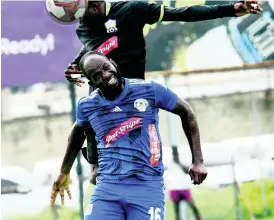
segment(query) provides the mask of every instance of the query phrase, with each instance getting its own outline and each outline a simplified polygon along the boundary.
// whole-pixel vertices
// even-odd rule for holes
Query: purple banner
[[[2,1],[2,6],[1,10],[2,18],[2,54],[1,58],[2,64],[2,87],[21,86],[25,86],[40,82],[56,82],[65,81],[64,74],[64,70],[80,50],[81,44],[76,35],[75,30],[75,24],[69,25],[61,25],[52,20],[47,14],[44,1],[34,2],[12,2]]]

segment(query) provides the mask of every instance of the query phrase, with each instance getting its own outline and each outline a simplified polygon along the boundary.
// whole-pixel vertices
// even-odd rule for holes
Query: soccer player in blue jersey
[[[158,22],[173,21],[193,22],[227,17],[242,16],[249,14],[258,14],[263,11],[258,0],[249,0],[247,1],[242,1],[228,2],[228,4],[214,5],[196,5],[176,8],[164,6],[161,2],[151,3],[144,1],[89,1],[88,8],[85,15],[80,21],[76,28],[76,32],[79,39],[83,44],[83,48],[77,56],[71,63],[65,73],[67,80],[79,86],[85,82],[79,78],[75,78],[75,74],[83,74],[78,69],[80,58],[88,51],[95,50],[104,54],[115,61],[119,68],[123,77],[145,79],[146,47],[145,40],[143,34],[144,25],[149,24],[154,24]],[[88,152],[83,148],[82,152],[84,156],[91,163],[92,171],[96,171],[98,162],[97,145],[94,139],[94,135],[89,126],[86,129]],[[96,176],[92,174],[92,179]]]
[[[77,109],[77,123],[72,132],[68,142],[68,149],[72,150],[66,152],[59,177],[53,184],[52,197],[51,203],[54,204],[56,196],[59,192],[64,203],[64,190],[69,191],[69,171],[76,156],[84,140],[84,128],[87,123],[91,125],[95,133],[98,144],[99,166],[96,186],[85,215],[85,220],[100,220],[104,219],[113,220],[135,220],[139,219],[146,220],[159,220],[164,219],[165,210],[163,174],[164,168],[162,161],[162,147],[158,124],[158,110],[162,109],[178,115],[181,119],[183,128],[189,143],[192,154],[192,164],[189,170],[190,176],[194,184],[201,184],[207,176],[207,172],[203,164],[203,158],[201,149],[199,131],[193,110],[189,104],[165,87],[157,83],[138,79],[128,79],[122,77],[115,63],[100,53],[92,51],[84,55],[80,63],[80,67],[90,84],[98,89],[80,100]]]

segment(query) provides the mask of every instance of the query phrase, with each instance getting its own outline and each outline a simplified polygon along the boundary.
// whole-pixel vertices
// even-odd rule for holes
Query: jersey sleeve
[[[132,9],[136,15],[138,19],[140,19],[145,24],[153,24],[157,22],[161,22],[163,18],[164,12],[164,6],[160,4],[150,3],[149,3],[145,1],[133,1],[131,4]]]
[[[84,125],[85,125],[89,122],[87,118],[84,116],[82,108],[83,104],[82,106],[82,99],[80,99],[77,106],[76,111],[76,122],[80,127],[84,127]]]
[[[156,107],[166,110],[170,111],[174,110],[175,107],[177,103],[178,98],[177,95],[167,88],[157,83],[153,82],[154,89],[155,95],[155,103]]]
[[[205,5],[196,5],[187,7],[175,8],[170,7],[166,7],[165,6],[162,20],[165,21],[181,21],[190,22],[201,21],[225,17],[234,17],[235,15],[233,4],[225,4],[221,5],[213,5],[209,6]]]

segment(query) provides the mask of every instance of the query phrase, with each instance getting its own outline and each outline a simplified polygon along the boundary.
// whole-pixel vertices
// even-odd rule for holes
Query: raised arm
[[[250,0],[248,1],[240,1],[228,4],[214,5],[210,6],[202,5],[198,5],[186,7],[178,8],[164,7],[164,12],[162,21],[182,21],[191,22],[207,20],[226,17],[243,16],[247,14],[258,14],[263,11],[258,0]]]
[[[141,2],[137,1],[132,3],[133,7],[137,13],[137,17],[142,20],[147,24],[152,24],[156,22],[167,21],[178,21],[193,22],[213,19],[226,17],[243,16],[247,14],[258,14],[263,11],[258,0],[250,0],[246,1],[240,1],[232,3],[226,4],[208,6],[206,5],[197,5],[186,7],[182,7],[178,8],[170,7],[158,4],[152,4],[145,2]]]
[[[212,5],[214,6],[198,5],[178,8],[166,7],[164,9],[163,21],[182,21],[191,22],[207,20],[225,17],[230,17],[235,16],[235,11],[233,5],[234,4],[225,4],[223,5]]]

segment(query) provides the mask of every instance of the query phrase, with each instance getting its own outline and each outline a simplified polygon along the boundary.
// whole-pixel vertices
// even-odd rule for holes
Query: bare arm
[[[185,101],[178,98],[177,103],[172,113],[177,114],[181,119],[182,124],[184,131],[189,143],[192,155],[192,163],[203,163],[203,157],[201,149],[200,137],[199,130],[195,115],[193,110],[189,104]]]
[[[75,123],[74,124],[72,127],[68,140],[66,152],[61,166],[61,173],[66,174],[68,174],[69,173],[74,162],[77,156],[81,149],[86,137],[84,133],[84,128],[79,126]]]

